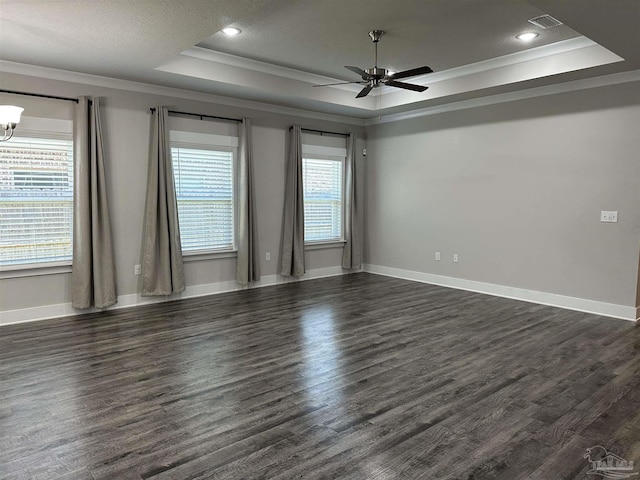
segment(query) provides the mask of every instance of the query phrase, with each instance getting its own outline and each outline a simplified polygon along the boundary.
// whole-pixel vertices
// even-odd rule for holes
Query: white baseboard
[[[245,287],[238,285],[236,281],[226,281],[214,283],[189,286],[181,294],[159,297],[144,297],[139,294],[128,294],[119,296],[117,304],[104,309],[95,308],[79,310],[72,307],[70,303],[55,304],[29,308],[4,311],[0,312],[0,326],[5,325],[43,320],[132,307],[136,306],[210,295],[240,290],[263,287],[273,285],[347,274],[354,272],[344,270],[338,266],[308,270],[302,277],[285,277],[278,275],[271,275],[263,276],[260,281]]]
[[[633,307],[560,295],[512,287],[420,272],[375,265],[367,264],[363,266],[363,271],[376,274],[464,290],[551,306],[584,312],[621,319],[632,321],[637,321],[640,315],[640,309]]]
[[[632,321],[640,320],[640,308],[626,306],[536,291],[419,272],[382,266],[365,264],[362,270],[371,273],[497,296],[584,312]],[[138,294],[119,295],[117,304],[106,309],[95,309],[78,310],[73,308],[70,303],[55,304],[0,312],[0,326],[5,325],[51,319],[109,310],[113,310],[186,298],[191,298],[246,289],[263,287],[273,285],[353,273],[337,266],[311,270],[299,278],[276,275],[263,276],[260,281],[246,287],[239,286],[236,281],[229,281],[189,286],[181,294],[164,297],[143,297]]]

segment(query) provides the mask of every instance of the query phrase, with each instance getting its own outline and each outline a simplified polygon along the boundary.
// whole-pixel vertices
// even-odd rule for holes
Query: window
[[[323,157],[306,155],[303,159],[304,222],[304,234],[305,242],[320,242],[341,241],[343,237],[343,181],[344,157]]]
[[[221,146],[198,146],[180,145],[174,142],[172,146],[172,154],[182,249],[185,254],[196,254],[214,250],[231,250],[235,249],[234,234],[234,182],[234,165],[235,149]]]
[[[0,143],[0,245],[0,266],[12,269],[22,265],[36,264],[40,265],[62,262],[70,265],[72,256],[73,208],[73,143],[70,135],[60,135],[54,138],[42,134],[35,136],[14,137],[9,141]]]

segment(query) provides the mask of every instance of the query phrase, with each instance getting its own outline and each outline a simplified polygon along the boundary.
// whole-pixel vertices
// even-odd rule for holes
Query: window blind
[[[179,222],[182,248],[184,252],[202,251],[220,249],[232,249],[234,245],[234,197],[233,152],[175,146],[171,149],[177,198]]]
[[[73,143],[71,139],[14,137],[9,141],[0,143],[0,266],[67,261],[72,260],[73,198]]]
[[[303,158],[303,180],[304,202],[304,234],[306,242],[342,240],[342,231],[343,162],[338,160],[332,160],[309,158]]]

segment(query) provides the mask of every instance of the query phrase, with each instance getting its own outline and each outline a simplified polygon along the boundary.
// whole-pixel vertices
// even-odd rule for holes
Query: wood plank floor
[[[0,328],[0,479],[239,479],[252,478],[429,479],[594,479],[584,454],[587,447],[601,445],[640,466],[640,330],[634,323],[362,273],[96,314]]]

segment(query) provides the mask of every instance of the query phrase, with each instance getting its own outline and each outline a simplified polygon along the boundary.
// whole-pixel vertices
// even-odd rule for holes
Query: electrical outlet
[[[617,223],[618,221],[618,211],[601,211],[601,214],[600,221],[604,223]]]
[[[134,274],[137,275],[141,275],[141,265],[139,264],[135,265],[134,266]]]
[[[435,252],[435,259],[436,261],[440,261],[441,259],[441,253],[439,252]]]
[[[458,263],[459,257],[458,259],[458,254],[453,254],[453,261],[454,263]]]
[[[267,262],[270,261],[271,261],[271,254],[270,252],[266,252],[265,258]]]

